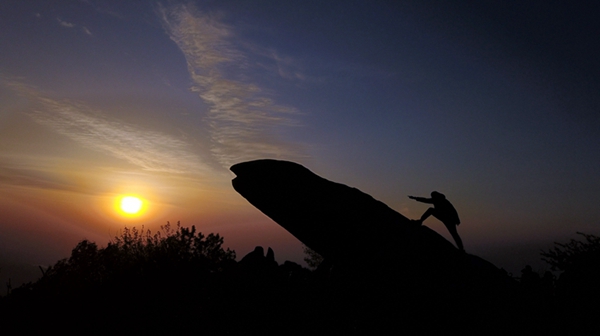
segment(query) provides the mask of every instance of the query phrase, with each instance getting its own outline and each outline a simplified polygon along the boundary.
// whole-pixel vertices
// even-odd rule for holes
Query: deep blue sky
[[[427,196],[433,189],[445,193],[459,211],[463,224],[458,228],[467,249],[516,274],[528,262],[543,271],[538,251],[574,237],[577,230],[599,235],[600,144],[600,23],[598,2],[536,1],[301,1],[189,1],[128,2],[91,0],[87,1],[3,1],[0,5],[0,152],[0,252],[4,263],[48,264],[66,256],[79,239],[89,238],[102,244],[126,225],[144,225],[153,229],[167,221],[199,226],[202,232],[221,232],[226,244],[243,256],[256,245],[273,246],[278,260],[302,261],[301,244],[232,191],[228,166],[256,158],[279,158],[299,162],[323,177],[361,189],[410,218],[418,218],[427,207],[406,198],[410,194]],[[135,193],[149,200],[149,213],[136,220],[120,218],[111,207],[115,197],[126,193]],[[449,238],[443,225],[431,218],[425,224]]]

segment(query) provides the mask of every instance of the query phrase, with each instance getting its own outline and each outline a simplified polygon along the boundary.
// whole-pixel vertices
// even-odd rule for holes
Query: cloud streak
[[[75,25],[71,23],[64,21],[59,18],[57,18],[58,21],[61,26],[68,28],[73,28]]]
[[[207,119],[210,127],[212,144],[211,150],[216,159],[225,167],[241,161],[266,157],[283,158],[297,156],[296,151],[292,145],[281,140],[276,134],[283,128],[296,125],[293,116],[296,112],[293,108],[279,105],[269,98],[259,86],[247,80],[248,58],[231,41],[234,36],[233,29],[210,15],[200,12],[189,6],[179,5],[168,8],[160,7],[158,13],[162,20],[166,31],[185,56],[189,72],[194,84],[192,88],[209,107]]]
[[[60,26],[67,28],[73,28],[77,26],[78,25],[59,19],[61,18],[57,18],[58,23],[59,21]],[[93,35],[90,30],[86,27],[85,26],[81,26],[81,30],[86,34],[90,36],[92,36]],[[36,16],[39,17],[41,17],[40,16]],[[39,15],[39,13],[37,14]]]
[[[27,166],[17,165],[13,167],[3,162],[0,166],[0,182],[1,188],[9,185],[42,189],[78,192],[84,192],[74,186],[65,179],[60,178],[59,174],[50,172],[39,167],[40,164]],[[0,157],[0,161],[4,161],[5,158]]]
[[[90,149],[102,152],[126,161],[147,171],[173,173],[198,173],[208,169],[200,160],[198,156],[191,152],[188,143],[167,134],[143,129],[135,125],[122,123],[104,116],[98,111],[80,103],[64,100],[58,100],[45,97],[35,90],[25,86],[17,84],[12,86],[22,94],[36,103],[36,108],[27,114],[35,121],[42,124]]]

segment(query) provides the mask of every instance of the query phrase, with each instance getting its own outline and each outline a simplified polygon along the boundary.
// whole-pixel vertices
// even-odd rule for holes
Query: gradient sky
[[[258,245],[274,247],[277,261],[302,261],[301,243],[241,198],[231,187],[230,165],[260,157],[297,161],[325,178],[359,188],[410,218],[418,218],[428,206],[408,199],[407,195],[428,196],[433,189],[444,193],[459,211],[462,221],[459,231],[468,250],[517,275],[526,263],[545,271],[538,251],[574,237],[577,231],[600,235],[600,154],[600,38],[600,2],[532,1],[283,1],[1,1],[0,5],[0,268],[2,280],[16,270],[51,264],[66,256],[83,237],[104,245],[126,225],[155,229],[168,221],[197,226],[204,233],[216,232],[225,237],[225,244],[242,256]],[[123,218],[114,211],[114,198],[130,192],[148,199],[148,212],[137,219]],[[432,218],[424,223],[451,240],[443,225]]]

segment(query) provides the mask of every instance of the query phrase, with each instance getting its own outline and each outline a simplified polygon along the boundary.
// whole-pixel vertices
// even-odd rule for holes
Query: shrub
[[[85,240],[80,241],[73,250],[70,257],[59,261],[43,272],[43,276],[35,283],[24,286],[20,291],[33,291],[47,295],[78,295],[82,292],[88,293],[118,291],[128,286],[136,286],[141,290],[146,286],[167,280],[172,282],[181,281],[197,281],[202,275],[218,272],[235,260],[235,252],[229,249],[222,249],[223,238],[216,234],[204,235],[196,230],[195,226],[188,228],[182,227],[179,222],[174,229],[169,222],[153,235],[150,230],[126,228],[103,248],[99,248],[96,243]]]

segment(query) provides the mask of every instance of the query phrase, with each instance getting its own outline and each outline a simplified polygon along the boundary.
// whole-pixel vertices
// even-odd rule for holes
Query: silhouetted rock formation
[[[240,261],[240,265],[246,265],[263,264],[265,259],[264,252],[264,248],[261,246],[256,246],[254,250],[245,255]]]
[[[232,182],[234,189],[260,210],[291,233],[306,245],[331,262],[342,262],[366,255],[370,258],[396,259],[405,253],[438,258],[456,257],[458,252],[450,242],[425,226],[416,225],[410,220],[381,202],[355,188],[329,181],[316,175],[301,165],[292,162],[272,160],[258,160],[234,165],[231,169],[237,176]]]
[[[418,225],[381,202],[355,188],[330,181],[318,176],[299,164],[275,160],[258,160],[234,165],[230,168],[237,176],[232,182],[234,189],[261,211],[287,230],[307,246],[322,255],[335,271],[374,288],[380,288],[382,297],[389,294],[391,287],[397,292],[403,289],[403,298],[412,296],[412,304],[418,303],[429,307],[434,302],[446,302],[456,309],[460,306],[482,304],[486,306],[500,304],[510,299],[514,281],[503,271],[481,258],[459,252],[454,245],[428,227]]]
[[[256,246],[254,250],[246,255],[239,261],[239,265],[243,268],[247,270],[258,271],[263,271],[277,268],[278,266],[277,262],[275,261],[274,252],[270,246],[268,249],[266,257],[264,253],[264,248],[261,246]]]
[[[392,238],[394,243],[415,229],[410,220],[359,190],[323,179],[302,166],[291,162],[271,160],[259,160],[234,165],[231,169],[237,176],[233,181],[233,187],[252,204],[326,259],[346,259],[349,252],[360,246],[371,249],[369,244],[377,250],[385,238]],[[393,231],[398,237],[387,237],[381,233]]]

